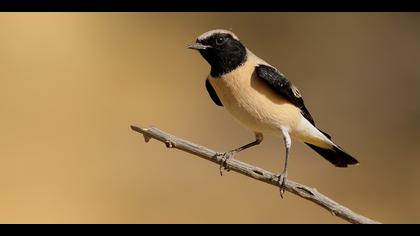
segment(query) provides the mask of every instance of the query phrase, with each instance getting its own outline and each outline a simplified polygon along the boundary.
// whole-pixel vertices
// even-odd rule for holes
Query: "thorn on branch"
[[[145,134],[143,134],[144,139],[147,144],[151,138],[151,137]]]

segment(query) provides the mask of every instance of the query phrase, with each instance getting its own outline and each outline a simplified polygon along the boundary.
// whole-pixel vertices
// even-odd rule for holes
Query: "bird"
[[[296,86],[289,80],[276,68],[257,56],[246,47],[232,31],[221,29],[214,29],[206,32],[197,37],[194,43],[190,44],[186,48],[197,50],[210,66],[210,72],[205,81],[205,87],[210,97],[216,105],[225,108],[240,124],[255,134],[255,141],[223,153],[224,164],[236,154],[251,147],[258,145],[262,142],[265,135],[273,136],[282,138],[285,146],[285,156],[283,170],[277,177],[280,188],[280,194],[283,198],[288,172],[288,164],[292,138],[304,143],[336,167],[344,167],[359,164],[359,161],[346,152],[332,140],[331,136],[316,127],[314,120],[309,111],[305,106],[302,95]]]

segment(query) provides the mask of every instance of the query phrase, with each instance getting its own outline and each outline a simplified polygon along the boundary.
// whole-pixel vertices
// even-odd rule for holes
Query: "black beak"
[[[187,46],[187,49],[203,50],[208,49],[206,48],[211,48],[211,46],[204,45],[200,43],[196,42],[196,43],[191,44]]]

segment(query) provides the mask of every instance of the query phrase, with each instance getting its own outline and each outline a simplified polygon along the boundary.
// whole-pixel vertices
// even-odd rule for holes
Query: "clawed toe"
[[[282,174],[278,176],[278,180],[280,181],[278,181],[280,188],[280,194],[281,198],[283,198],[285,191],[285,185],[287,177],[287,172],[283,172]]]
[[[220,174],[222,177],[223,173],[223,170],[229,171],[229,168],[227,166],[227,161],[234,156],[235,152],[231,151],[223,153],[220,154],[220,155],[222,158],[222,163],[221,161],[219,168]]]

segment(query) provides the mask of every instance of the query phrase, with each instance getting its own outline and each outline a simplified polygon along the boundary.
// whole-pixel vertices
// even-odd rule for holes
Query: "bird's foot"
[[[278,176],[278,181],[280,188],[280,194],[281,198],[283,198],[285,191],[285,183],[287,179],[287,171],[284,171],[283,173]]]
[[[223,176],[223,170],[230,171],[230,170],[227,165],[227,161],[231,158],[233,158],[233,156],[237,153],[234,151],[229,151],[227,152],[218,154],[221,156],[222,160],[219,167],[220,175]]]

